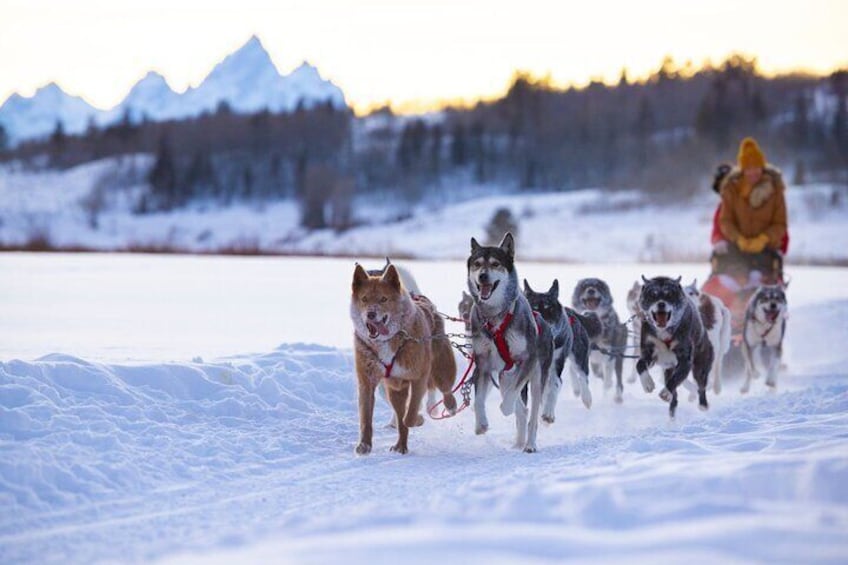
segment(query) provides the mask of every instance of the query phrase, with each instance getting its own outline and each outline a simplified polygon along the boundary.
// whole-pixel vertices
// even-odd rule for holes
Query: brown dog
[[[357,263],[353,277],[350,313],[354,328],[355,365],[357,370],[360,437],[355,453],[367,455],[372,449],[373,419],[376,386],[382,382],[396,417],[399,440],[390,450],[404,454],[408,452],[408,428],[422,425],[425,419],[418,411],[425,392],[437,388],[442,392],[445,406],[450,412],[456,411],[456,401],[451,391],[456,375],[456,363],[449,341],[444,335],[444,323],[429,300],[422,296],[413,296],[407,291],[395,266],[390,264],[378,274],[370,274]]]

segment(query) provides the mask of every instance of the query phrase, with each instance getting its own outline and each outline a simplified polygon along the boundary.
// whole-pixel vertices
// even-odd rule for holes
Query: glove
[[[753,254],[762,252],[769,240],[768,236],[762,233],[752,238],[747,238],[741,235],[737,240],[737,245],[740,250],[745,253]]]

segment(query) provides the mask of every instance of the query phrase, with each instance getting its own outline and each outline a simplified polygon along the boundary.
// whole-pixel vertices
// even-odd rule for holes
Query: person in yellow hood
[[[780,251],[787,232],[787,212],[784,194],[785,188],[780,171],[766,162],[765,156],[756,141],[750,137],[746,137],[740,144],[737,160],[737,166],[727,174],[720,187],[721,207],[719,218],[719,227],[724,238],[735,245],[742,254],[759,254],[767,250]]]

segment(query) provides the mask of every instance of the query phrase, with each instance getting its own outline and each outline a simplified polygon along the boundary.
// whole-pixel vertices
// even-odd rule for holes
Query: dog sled
[[[731,346],[723,360],[723,370],[726,375],[741,375],[744,371],[744,361],[741,350],[742,336],[747,305],[750,298],[762,284],[784,284],[782,256],[776,251],[768,249],[756,254],[745,254],[732,247],[723,253],[713,252],[710,260],[711,266],[711,274],[702,286],[701,291],[719,298],[731,312]]]

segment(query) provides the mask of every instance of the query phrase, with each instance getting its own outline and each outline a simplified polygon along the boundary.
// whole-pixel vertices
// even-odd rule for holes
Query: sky
[[[399,108],[431,105],[441,101],[474,100],[503,94],[516,70],[549,76],[555,84],[580,86],[594,79],[614,81],[625,67],[630,78],[642,78],[657,68],[666,54],[679,63],[718,62],[734,51],[757,57],[762,70],[770,73],[797,69],[821,73],[848,66],[848,1],[812,0],[805,2],[714,0],[705,3],[659,0],[570,2],[559,0],[244,0],[223,2],[210,0],[0,0],[0,102],[16,91],[27,97],[49,82],[56,82],[65,90],[104,110],[115,106],[147,71],[156,70],[179,92],[199,84],[216,63],[257,34],[281,73],[288,73],[306,59],[341,88],[357,110],[388,102]]]

